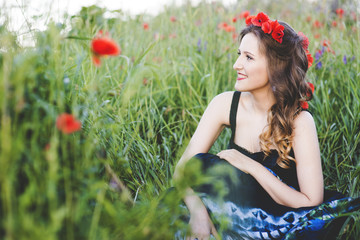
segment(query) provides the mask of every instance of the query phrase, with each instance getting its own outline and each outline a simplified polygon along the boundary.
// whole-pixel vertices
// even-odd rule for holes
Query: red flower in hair
[[[251,25],[252,24],[252,20],[256,17],[254,16],[248,16],[245,21],[246,25]]]
[[[313,62],[313,58],[309,51],[307,49],[306,52],[308,63],[308,68],[310,68],[311,67]]]
[[[268,21],[262,24],[261,28],[264,32],[265,33],[270,34],[272,31],[272,27],[271,20]]]
[[[301,32],[299,32],[298,35],[302,37],[303,41],[302,39],[302,46],[304,50],[307,50],[309,45],[309,40],[305,34]]]
[[[272,37],[277,41],[280,43],[282,43],[282,39],[284,35],[283,29],[284,31],[284,26],[280,25],[277,21],[277,20],[272,23],[273,28]]]
[[[268,21],[269,19],[269,17],[265,14],[263,12],[259,12],[261,13],[258,13],[256,17],[252,19],[252,23],[253,25],[261,27],[263,23]]]
[[[57,118],[56,123],[57,128],[65,134],[69,134],[80,130],[81,128],[81,122],[75,119],[76,118],[72,115],[67,113],[62,113],[64,114],[60,114]]]
[[[313,95],[314,92],[314,85],[312,83],[308,82],[307,83],[309,86]]]
[[[103,35],[102,31],[100,31],[96,37],[92,40],[91,44],[91,48],[93,55],[93,59],[95,66],[99,66],[101,62],[100,59],[101,56],[110,55],[115,56],[113,55],[117,55],[121,53],[121,49],[119,47],[116,42],[108,37],[108,34]]]
[[[239,16],[240,19],[244,19],[242,18],[246,19],[249,15],[250,17],[250,12],[248,11],[243,11]]]
[[[301,108],[305,110],[309,108],[309,106],[307,102],[306,101],[302,101],[300,102]]]

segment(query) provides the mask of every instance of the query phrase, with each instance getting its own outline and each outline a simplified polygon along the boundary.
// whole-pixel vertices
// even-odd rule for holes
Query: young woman
[[[305,76],[312,59],[307,50],[309,42],[304,34],[295,32],[289,25],[283,22],[271,21],[266,14],[260,13],[256,16],[251,16],[246,20],[247,26],[240,34],[240,45],[237,51],[239,55],[233,67],[237,74],[235,85],[235,92],[225,92],[218,95],[212,100],[203,115],[196,130],[175,169],[174,178],[186,177],[185,165],[193,156],[202,162],[202,169],[206,175],[212,166],[231,166],[236,173],[236,182],[229,177],[213,176],[215,180],[224,181],[229,192],[219,201],[216,190],[209,185],[188,189],[184,201],[190,213],[189,223],[193,234],[187,239],[209,239],[210,235],[221,238],[216,229],[216,221],[223,216],[231,220],[226,228],[220,233],[223,239],[304,239],[321,239],[330,230],[325,228],[325,224],[342,213],[359,209],[359,199],[342,198],[341,194],[324,195],[323,179],[318,139],[313,117],[306,109],[308,100],[312,99],[313,85],[306,82]],[[223,129],[231,126],[232,134],[228,149],[214,155],[207,153]]]

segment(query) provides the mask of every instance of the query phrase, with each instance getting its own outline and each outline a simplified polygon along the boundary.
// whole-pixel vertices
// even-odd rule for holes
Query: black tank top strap
[[[232,133],[230,142],[233,143],[234,138],[235,134],[236,124],[236,118],[239,101],[240,96],[241,92],[237,91],[235,91],[233,95],[231,107],[230,112],[230,125]]]

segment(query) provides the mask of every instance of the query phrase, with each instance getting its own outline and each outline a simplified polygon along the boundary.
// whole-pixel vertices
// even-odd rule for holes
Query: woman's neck
[[[249,92],[251,104],[254,111],[255,112],[261,114],[265,114],[267,115],[268,110],[274,105],[276,101],[274,95],[270,88],[266,88],[268,89],[263,89],[263,91],[257,91]]]

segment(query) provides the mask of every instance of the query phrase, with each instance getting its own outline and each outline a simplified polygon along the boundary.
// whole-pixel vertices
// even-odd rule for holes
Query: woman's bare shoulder
[[[221,122],[222,122],[226,125],[230,124],[229,123],[229,118],[228,116],[230,112],[231,104],[234,93],[234,91],[225,91],[227,92],[223,92],[215,96],[211,101],[209,105],[209,108],[214,110],[215,113],[216,111],[216,115],[221,118]]]

